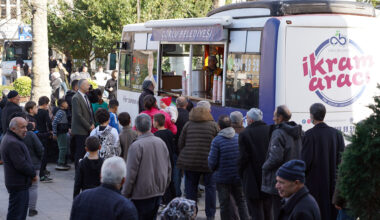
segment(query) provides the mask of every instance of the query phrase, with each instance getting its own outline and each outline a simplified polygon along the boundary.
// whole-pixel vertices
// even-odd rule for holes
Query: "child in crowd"
[[[174,150],[175,146],[174,141],[174,137],[173,133],[169,130],[165,128],[165,115],[159,113],[154,115],[153,124],[153,125],[157,130],[159,130],[154,133],[155,136],[161,138],[165,143],[168,149],[172,170],[173,170],[175,165],[174,162]],[[168,204],[176,195],[175,188],[173,180],[173,171],[172,174],[171,181],[162,199],[163,204]]]
[[[58,101],[58,105],[59,109],[56,114],[54,118],[54,120],[52,124],[53,134],[53,138],[57,140],[59,152],[58,160],[57,165],[55,169],[58,170],[69,170],[70,166],[66,164],[66,159],[68,148],[68,143],[69,123],[67,117],[66,111],[68,107],[68,102],[64,99],[59,99]]]
[[[88,156],[81,160],[80,161],[76,170],[75,176],[74,191],[74,198],[82,191],[88,189],[94,188],[100,185],[100,177],[101,169],[104,159],[100,158],[98,152],[101,147],[99,139],[95,136],[91,136],[86,139],[85,146]]]
[[[178,111],[176,107],[174,106],[170,106],[172,101],[172,97],[165,97],[160,100],[160,106],[161,110],[162,110],[169,114],[171,118],[172,123],[176,123],[178,116]]]
[[[33,131],[37,131],[36,130],[37,123],[36,116],[38,112],[38,109],[37,104],[33,101],[28,101],[25,105],[25,107],[24,107],[27,114],[27,116],[26,116],[29,122],[29,123],[33,124]]]
[[[126,162],[127,159],[128,151],[129,147],[137,138],[137,132],[131,128],[131,118],[128,112],[123,112],[119,114],[118,118],[119,122],[123,128],[119,136],[120,144],[122,153],[121,154],[121,158],[122,156]]]
[[[103,97],[103,93],[102,90],[98,88],[99,89],[95,89],[94,92],[96,94],[98,98],[98,102],[96,103],[92,103],[93,112],[96,112],[99,108],[103,108],[107,110],[108,110],[108,105],[105,101],[104,103]]]
[[[100,110],[99,108],[95,114],[96,121],[100,124],[96,128],[91,131],[90,136],[95,136],[99,138],[101,146],[101,148],[99,152],[99,156],[102,158],[106,159],[113,156],[119,156],[121,153],[121,151],[119,143],[119,136],[117,130],[109,125],[110,119],[110,114],[107,110],[100,108]],[[88,156],[88,154],[85,155]]]
[[[119,122],[117,116],[117,114],[119,103],[116,99],[113,99],[109,101],[109,106],[110,120],[109,125],[113,127],[117,130],[118,133],[120,133],[119,130]]]
[[[46,170],[47,163],[47,159],[49,143],[49,139],[51,139],[52,135],[51,131],[52,127],[52,122],[50,118],[49,111],[49,105],[50,101],[48,97],[47,96],[43,96],[39,98],[38,103],[38,108],[39,108],[36,116],[37,124],[36,130],[38,131],[37,135],[39,138],[44,147],[44,151],[39,175],[40,177],[40,181],[44,183],[52,182],[52,178],[49,178],[50,174],[50,172]]]

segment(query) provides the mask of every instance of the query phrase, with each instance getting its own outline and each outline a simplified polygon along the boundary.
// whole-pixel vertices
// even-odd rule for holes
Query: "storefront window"
[[[259,83],[260,61],[260,55],[246,54],[229,54],[228,59],[228,67],[226,81],[226,96],[225,98],[227,106],[240,108],[245,109],[249,109],[254,107],[258,107],[259,103]]]

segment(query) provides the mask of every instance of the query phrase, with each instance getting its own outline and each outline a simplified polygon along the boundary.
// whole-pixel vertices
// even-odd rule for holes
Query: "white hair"
[[[240,124],[244,119],[244,118],[243,114],[239,111],[235,111],[231,113],[230,114],[231,123],[238,124]]]
[[[251,118],[254,121],[261,121],[263,117],[263,114],[261,110],[257,108],[251,108],[247,113],[247,117]]]
[[[122,179],[126,177],[126,165],[124,161],[121,157],[113,156],[113,157],[106,159],[103,164],[101,170],[101,183],[116,185],[117,184],[121,184]]]
[[[207,109],[211,109],[211,107],[210,102],[206,101],[203,100],[203,101],[198,102],[196,107],[206,108]]]
[[[138,115],[135,120],[135,124],[137,131],[142,132],[140,133],[145,133],[151,130],[152,125],[151,118],[150,116],[144,113],[141,113],[143,114]]]

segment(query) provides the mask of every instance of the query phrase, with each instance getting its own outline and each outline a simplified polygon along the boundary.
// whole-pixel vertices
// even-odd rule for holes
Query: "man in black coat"
[[[15,117],[10,122],[9,129],[4,137],[0,146],[0,150],[4,164],[5,185],[9,194],[9,202],[7,219],[26,219],[29,200],[29,188],[32,182],[37,181],[37,177],[27,148],[23,141],[26,135],[27,129],[27,121],[20,117]]]
[[[267,153],[269,142],[269,127],[262,119],[263,115],[260,109],[253,108],[248,111],[246,116],[247,118],[248,126],[239,135],[240,161],[239,172],[247,201],[248,209],[253,220],[271,219],[271,202],[269,195],[261,192],[262,174],[262,170],[261,168],[265,160],[265,156]]]
[[[337,211],[331,201],[332,201],[336,183],[336,175],[338,166],[341,160],[341,154],[343,151],[345,146],[342,134],[337,130],[329,126],[323,122],[326,113],[326,109],[324,105],[320,103],[315,103],[310,108],[310,116],[312,121],[315,126],[306,132],[303,141],[302,158],[306,164],[306,184],[310,191],[310,192],[315,198],[320,208],[322,220],[336,219],[337,215]]]
[[[279,215],[278,220],[321,220],[319,208],[317,203],[314,198],[309,192],[307,188],[304,184],[305,180],[305,163],[300,160],[291,160],[284,164],[280,167],[276,174],[277,175],[276,180],[277,180],[276,187],[280,196],[284,199],[283,200]]]
[[[20,97],[17,91],[13,90],[9,92],[7,96],[8,102],[6,103],[1,115],[2,129],[3,134],[5,134],[7,132],[9,124],[11,120],[13,114],[17,113],[22,112],[22,108],[19,106],[20,102]]]
[[[145,96],[150,95],[154,95],[154,85],[152,81],[148,80],[144,80],[142,87],[143,91],[139,97],[139,110],[138,108],[139,113],[140,113],[145,110],[144,106],[144,102],[143,101],[145,97]]]

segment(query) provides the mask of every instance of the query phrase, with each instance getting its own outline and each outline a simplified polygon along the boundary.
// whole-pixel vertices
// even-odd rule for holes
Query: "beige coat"
[[[156,137],[150,132],[149,132],[139,136],[135,142],[130,147],[128,151],[127,164],[127,172],[126,181],[123,186],[122,195],[133,200],[139,200],[162,196],[169,185],[171,178],[171,167],[169,153],[165,143],[160,138]]]

